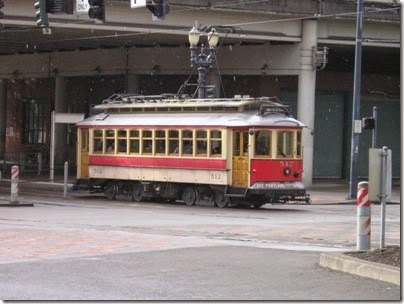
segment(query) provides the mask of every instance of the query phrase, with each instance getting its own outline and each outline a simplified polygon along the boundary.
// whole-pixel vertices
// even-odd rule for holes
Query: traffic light
[[[104,0],[88,0],[88,2],[90,6],[88,12],[89,17],[93,19],[97,19],[103,21],[105,21],[105,5]]]
[[[38,11],[36,11],[36,15],[37,25],[41,27],[48,27],[49,25],[47,10],[47,0],[39,0],[34,4],[34,8]]]
[[[374,129],[375,127],[375,119],[372,117],[366,117],[362,119],[362,125],[364,129]]]
[[[165,19],[165,15],[169,13],[170,9],[170,7],[166,0],[152,0],[151,3],[146,5],[148,9],[152,12],[153,18],[154,19],[164,20]]]
[[[47,13],[56,14],[74,14],[73,7],[74,7],[73,0],[48,0],[47,3]]]
[[[4,0],[0,0],[0,9],[4,7]],[[3,19],[4,17],[4,13],[0,11],[0,19]]]

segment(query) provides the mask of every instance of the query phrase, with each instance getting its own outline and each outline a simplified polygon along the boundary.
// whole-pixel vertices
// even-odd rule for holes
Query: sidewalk
[[[311,200],[311,204],[356,204],[356,199],[348,199],[349,191],[349,182],[343,181],[315,180],[312,186],[307,188],[307,193],[310,194]],[[19,182],[20,191],[24,192],[24,190],[37,191],[46,191],[59,192],[63,195],[64,187],[64,176],[55,174],[53,183],[49,179],[49,175],[33,175],[22,177]],[[392,188],[392,196],[388,198],[387,203],[401,203],[400,194],[401,186],[396,184]],[[77,178],[71,174],[67,179],[68,188],[68,192],[71,192],[71,188]],[[0,187],[5,188],[10,187],[11,180],[8,178],[2,178],[0,181]]]

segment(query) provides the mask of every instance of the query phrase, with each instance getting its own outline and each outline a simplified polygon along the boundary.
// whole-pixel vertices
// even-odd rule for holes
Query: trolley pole
[[[371,244],[370,239],[371,241],[371,201],[369,201],[368,190],[368,182],[359,182],[357,190],[357,250],[361,251],[366,250],[370,250]]]

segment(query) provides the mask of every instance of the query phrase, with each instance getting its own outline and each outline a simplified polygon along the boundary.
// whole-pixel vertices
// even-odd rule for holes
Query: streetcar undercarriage
[[[258,208],[265,204],[291,204],[295,203],[306,204],[310,204],[310,197],[306,194],[305,189],[267,190],[215,185],[191,184],[164,182],[142,181],[114,180],[104,179],[79,179],[73,186],[73,191],[82,190],[86,190],[95,193],[104,193],[107,198],[111,200],[117,199],[121,195],[138,202],[153,199],[169,201],[173,202],[178,200],[184,202],[187,206],[198,205],[209,205],[221,208],[228,207],[235,207],[241,205],[245,205]]]

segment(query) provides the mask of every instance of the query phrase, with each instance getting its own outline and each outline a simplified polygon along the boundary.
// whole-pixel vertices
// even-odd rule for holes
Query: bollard
[[[371,203],[368,198],[368,182],[359,182],[357,190],[357,250],[370,250],[371,230]]]
[[[17,166],[13,166],[11,170],[11,194],[10,203],[18,203],[18,199],[19,181],[19,167]]]
[[[64,165],[64,193],[63,198],[66,199],[67,197],[67,190],[68,186],[67,188],[68,180],[68,162],[66,161]]]

